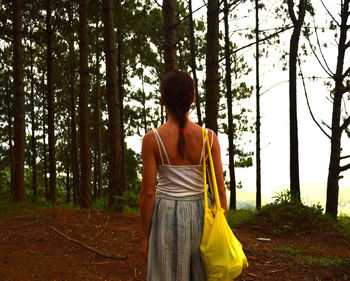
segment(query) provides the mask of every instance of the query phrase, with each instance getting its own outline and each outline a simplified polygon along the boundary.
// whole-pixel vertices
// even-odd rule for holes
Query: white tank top
[[[156,187],[156,194],[162,194],[174,197],[181,197],[197,195],[204,193],[203,170],[202,164],[203,158],[203,150],[202,152],[199,163],[198,165],[171,165],[170,161],[168,156],[163,142],[157,130],[153,129],[154,133],[158,146],[161,160],[162,164],[157,166],[157,173],[158,183]],[[162,154],[162,148],[168,164],[166,165],[164,162]],[[211,148],[213,143],[213,134],[212,132],[211,143]]]

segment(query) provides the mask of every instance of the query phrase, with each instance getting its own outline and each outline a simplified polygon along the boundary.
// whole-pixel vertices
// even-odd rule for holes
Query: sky
[[[289,112],[288,71],[282,71],[282,65],[280,61],[281,53],[288,48],[291,32],[286,32],[280,36],[281,42],[278,49],[265,45],[261,47],[269,50],[269,56],[261,60],[260,66],[261,92],[265,92],[261,97],[261,172],[263,203],[271,202],[273,196],[289,188]],[[298,104],[299,161],[301,192],[301,196],[306,203],[319,203],[325,208],[327,178],[330,153],[330,141],[315,124],[309,112],[301,80],[298,80],[297,98]],[[311,107],[318,122],[324,121],[329,124],[331,123],[331,104],[328,100],[329,91],[324,84],[325,79],[316,81],[307,80],[306,85]],[[255,201],[256,179],[255,157],[253,167],[236,169],[236,182],[242,181],[242,189],[238,191],[237,200],[246,200],[248,193],[252,201]],[[323,48],[324,55],[331,70],[335,70],[337,52],[333,34],[326,31],[325,33],[319,32],[320,41],[328,44],[327,48]],[[268,29],[278,26],[278,20],[275,20],[274,7],[281,4],[276,1],[264,1],[265,5],[270,8],[260,13],[261,29]],[[339,181],[340,188],[339,199],[349,204],[339,209],[340,213],[350,214],[350,171],[348,170]],[[320,77],[327,77],[313,54],[303,58],[302,69],[305,77],[315,76]],[[241,51],[241,53],[247,62],[253,67],[253,71],[241,80],[255,86],[255,47]],[[313,4],[316,10],[315,22],[317,26],[325,26],[329,16],[319,0],[314,0]],[[250,27],[254,28],[255,22],[255,14],[252,10],[247,18],[235,21],[230,21],[230,30]],[[228,143],[226,135],[219,135],[224,169],[228,170],[228,162],[227,151]],[[129,146],[139,153],[141,148],[141,139],[135,136],[128,139]],[[326,1],[328,9],[337,17],[340,9],[336,1]],[[350,139],[344,136],[342,140],[344,155],[350,155]],[[255,135],[251,134],[247,136],[247,140],[252,142],[245,147],[251,150],[255,150]],[[255,113],[255,91],[248,105]],[[193,0],[193,10],[202,5],[203,0]],[[245,45],[247,40],[237,37],[237,46]],[[238,14],[246,12],[250,8],[242,6],[237,12]],[[196,17],[205,16],[205,8],[196,13]],[[236,32],[232,32],[231,40],[235,41]],[[346,57],[346,65],[350,65],[349,57]],[[256,118],[253,113],[252,118]],[[315,36],[312,40],[316,40]]]

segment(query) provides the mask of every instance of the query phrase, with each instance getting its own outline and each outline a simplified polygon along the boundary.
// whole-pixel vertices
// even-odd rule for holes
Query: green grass
[[[301,250],[293,246],[286,246],[282,245],[277,248],[277,251],[288,254],[288,255],[295,256],[301,256],[299,255],[303,252]]]
[[[346,237],[350,238],[350,217],[348,216],[340,216],[338,219],[339,222],[342,227],[342,232]]]
[[[288,246],[282,245],[275,249],[279,252],[286,254],[295,258],[306,262],[311,265],[317,265],[325,267],[339,266],[343,266],[350,267],[350,260],[346,260],[342,258],[338,257],[331,257],[319,256],[315,255],[313,256],[307,255],[303,255],[303,254],[302,250],[294,246]]]
[[[228,224],[229,224],[231,228],[236,228],[241,226],[244,225],[249,222],[254,215],[255,213],[255,211],[245,209],[242,209],[238,210],[231,210],[227,211],[227,216],[226,216]]]

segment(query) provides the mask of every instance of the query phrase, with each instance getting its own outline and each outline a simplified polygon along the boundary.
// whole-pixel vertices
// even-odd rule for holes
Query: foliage
[[[300,201],[292,199],[290,191],[286,191],[275,195],[275,202],[265,205],[261,209],[254,212],[246,210],[242,212],[242,210],[238,211],[232,211],[228,212],[228,221],[232,227],[244,226],[248,226],[255,230],[267,235],[284,236],[298,236],[310,233],[316,233],[320,231],[332,231],[338,233],[344,231],[341,229],[347,229],[327,215],[323,213],[323,208],[317,204],[313,204],[309,206]],[[346,218],[344,224],[345,226],[348,222]]]
[[[340,216],[338,219],[339,222],[342,227],[342,232],[346,237],[350,238],[350,217],[348,216]]]
[[[339,257],[329,257],[313,255],[305,255],[301,249],[299,249],[293,245],[280,245],[277,249],[278,252],[284,253],[290,256],[293,256],[294,258],[302,260],[307,263],[321,266],[326,267],[340,266],[344,266],[348,267],[350,266],[350,262]]]
[[[255,211],[245,209],[242,209],[238,210],[231,210],[227,211],[227,216],[226,216],[228,224],[229,224],[231,228],[236,228],[247,224],[252,218],[255,214]]]

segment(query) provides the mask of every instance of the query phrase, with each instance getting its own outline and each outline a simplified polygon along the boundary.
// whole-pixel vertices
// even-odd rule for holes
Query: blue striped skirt
[[[204,194],[186,197],[173,197],[157,194],[156,197],[152,220],[151,229],[149,240],[148,261],[148,270],[147,281],[205,281],[206,277],[204,267],[201,260],[200,247],[203,226],[204,204]]]

